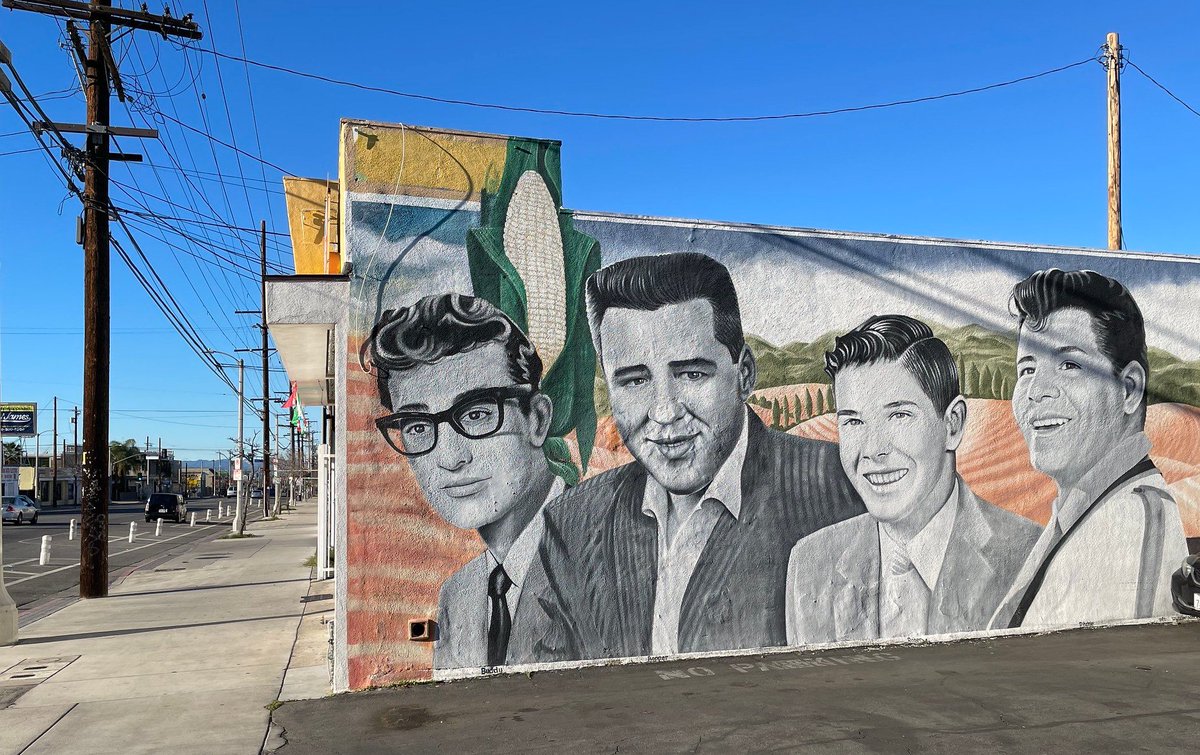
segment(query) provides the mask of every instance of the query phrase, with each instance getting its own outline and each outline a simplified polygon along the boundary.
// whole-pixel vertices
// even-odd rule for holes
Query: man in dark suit
[[[588,315],[618,431],[636,461],[578,485],[547,507],[540,551],[527,576],[528,608],[520,617],[520,646],[510,649],[510,662],[548,662],[752,648],[785,645],[785,582],[789,551],[801,537],[865,510],[842,471],[836,446],[768,430],[745,403],[756,383],[756,362],[744,339],[735,287],[726,267],[702,254],[679,253],[622,260],[598,271],[587,282]]]

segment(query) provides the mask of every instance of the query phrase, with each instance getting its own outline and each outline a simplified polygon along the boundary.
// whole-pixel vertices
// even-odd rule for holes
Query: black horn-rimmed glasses
[[[412,457],[429,453],[436,447],[439,424],[448,423],[459,435],[472,439],[486,438],[497,433],[503,427],[505,402],[512,399],[524,399],[526,403],[533,390],[529,385],[513,385],[506,387],[488,388],[471,391],[446,410],[435,413],[415,411],[401,411],[376,419],[376,426],[392,448],[404,456]]]

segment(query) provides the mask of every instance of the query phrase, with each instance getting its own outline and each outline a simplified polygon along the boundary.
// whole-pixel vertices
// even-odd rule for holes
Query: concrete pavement
[[[315,551],[315,504],[308,503],[274,521],[252,521],[246,530],[259,537],[234,540],[212,539],[159,557],[128,574],[105,599],[74,602],[21,628],[19,644],[0,650],[0,718],[0,753],[254,753],[260,750],[269,725],[269,706],[278,696],[294,647],[309,588],[311,569],[304,563]],[[310,674],[295,677],[299,695],[328,692]]]
[[[709,752],[1111,752],[1192,750],[1200,720],[1200,622],[1089,630],[934,645],[699,659],[691,661],[538,673],[388,689],[282,705],[272,715],[281,732],[278,754],[408,752],[495,753],[499,752],[640,753]]]

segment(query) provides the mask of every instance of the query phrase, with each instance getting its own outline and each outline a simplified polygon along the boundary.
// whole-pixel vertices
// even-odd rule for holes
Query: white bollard
[[[136,522],[129,522],[129,528],[128,541],[131,545],[135,540],[136,526]]]
[[[225,511],[223,503],[218,503],[218,519],[225,517]]]
[[[160,518],[157,520],[155,532],[155,537],[161,537],[162,526],[163,520]]]
[[[71,518],[69,525],[69,540],[72,541],[74,540],[76,528],[76,520]]]
[[[190,515],[190,524],[189,526],[193,527],[195,526],[196,518],[196,512],[191,512]]]
[[[39,565],[44,566],[48,565],[50,559],[51,535],[43,535],[41,542],[41,549],[39,561]]]
[[[211,509],[206,509],[205,512],[205,520],[204,520],[207,524],[210,520]]]

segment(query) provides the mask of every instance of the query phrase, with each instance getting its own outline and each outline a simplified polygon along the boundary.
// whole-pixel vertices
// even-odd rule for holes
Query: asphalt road
[[[80,544],[78,530],[79,510],[78,506],[43,506],[37,525],[5,523],[3,527],[3,569],[6,588],[19,607],[45,597],[78,587]],[[163,520],[161,535],[155,538],[155,522],[145,523],[143,503],[132,501],[115,502],[109,506],[109,564],[110,574],[178,547],[221,534],[228,529],[231,517],[217,519],[218,504],[232,504],[232,499],[213,498],[188,500],[189,512],[196,512],[196,527]],[[39,566],[42,535],[51,535],[51,558],[47,566]],[[75,541],[69,540],[69,523],[74,518],[77,524]],[[136,524],[135,540],[131,545],[128,541],[130,521]],[[206,512],[210,518],[209,524],[204,522]],[[250,516],[254,517],[255,509],[251,507]]]
[[[776,752],[891,753],[1052,752],[1109,753],[1194,751],[1200,717],[1200,620],[1178,624],[1113,628],[922,646],[893,646],[757,656],[698,658],[684,661],[514,675],[441,684],[426,684],[285,703],[272,713],[272,723],[286,744],[270,751],[285,755],[392,752],[513,753],[688,753]]]

